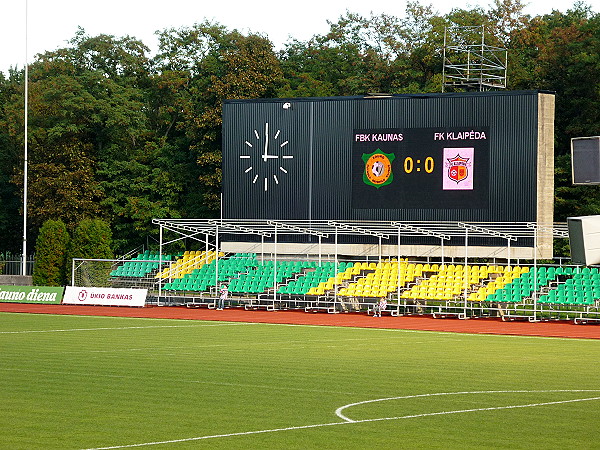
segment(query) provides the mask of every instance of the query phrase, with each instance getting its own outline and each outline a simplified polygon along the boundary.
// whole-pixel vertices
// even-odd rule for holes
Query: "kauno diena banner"
[[[27,303],[59,304],[62,302],[64,289],[63,287],[24,286],[0,285],[0,302]]]

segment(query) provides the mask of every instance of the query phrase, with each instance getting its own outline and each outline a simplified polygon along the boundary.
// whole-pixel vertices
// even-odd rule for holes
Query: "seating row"
[[[150,273],[154,270],[159,268],[160,261],[171,261],[172,256],[163,254],[162,257],[159,253],[147,251],[139,254],[134,258],[125,262],[110,273],[110,276],[115,277],[143,277]]]
[[[264,293],[279,284],[278,293],[293,295],[336,295],[352,297],[386,297],[411,284],[410,288],[401,291],[401,298],[452,300],[463,295],[467,289],[469,301],[512,302],[529,301],[534,292],[544,289],[548,293],[538,296],[541,304],[593,304],[600,296],[600,274],[597,268],[584,268],[580,270],[560,267],[540,267],[536,270],[518,266],[509,267],[480,265],[466,266],[462,265],[416,264],[392,260],[376,263],[354,262],[324,262],[320,265],[315,261],[277,261],[277,275],[272,260],[259,262],[255,253],[238,253],[227,258],[221,252],[217,261],[215,252],[184,252],[170,267],[156,273],[156,278],[163,279],[170,278],[171,282],[164,285],[164,289],[188,291],[204,291],[221,282],[228,282],[231,293]],[[144,252],[111,272],[111,276],[124,277],[142,277],[159,268],[159,253]],[[172,261],[172,255],[162,255],[162,261]],[[558,284],[553,289],[548,286],[553,282]]]
[[[214,261],[217,256],[214,251],[194,252],[186,252],[178,259],[173,264],[159,272],[155,276],[155,278],[162,279],[172,279],[181,278],[206,264]],[[224,253],[219,253],[219,257],[224,256]]]

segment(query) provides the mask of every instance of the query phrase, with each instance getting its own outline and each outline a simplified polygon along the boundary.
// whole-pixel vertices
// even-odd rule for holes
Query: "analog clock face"
[[[266,191],[278,185],[282,179],[288,174],[288,168],[285,167],[287,162],[295,157],[289,153],[289,141],[283,138],[280,130],[266,122],[261,127],[254,129],[251,135],[244,143],[244,152],[238,157],[248,163],[244,170],[253,185],[259,185]]]

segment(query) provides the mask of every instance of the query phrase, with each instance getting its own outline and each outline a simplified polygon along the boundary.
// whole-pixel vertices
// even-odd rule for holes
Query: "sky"
[[[291,37],[305,41],[316,34],[325,34],[329,28],[327,21],[336,22],[347,10],[365,16],[384,13],[403,18],[407,0],[380,0],[376,1],[344,0],[305,0],[284,2],[279,0],[103,0],[96,2],[81,0],[5,0],[0,18],[0,71],[6,73],[10,66],[23,67],[26,60],[32,61],[35,54],[64,47],[81,26],[89,36],[107,34],[119,37],[129,35],[139,39],[154,51],[158,45],[154,31],[189,26],[208,19],[232,29],[237,29],[245,33],[250,31],[266,34],[278,49]],[[547,14],[554,9],[564,12],[572,7],[574,0],[522,0],[527,6],[524,12],[531,15]],[[438,13],[445,14],[457,6],[465,9],[480,6],[488,10],[494,0],[467,0],[461,4],[451,0],[419,0],[422,5],[431,4]],[[586,0],[597,13],[600,0]]]

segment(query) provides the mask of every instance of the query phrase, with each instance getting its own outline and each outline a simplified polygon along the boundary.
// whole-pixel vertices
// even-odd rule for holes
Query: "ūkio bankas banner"
[[[29,303],[60,304],[62,302],[64,287],[25,286],[2,285],[4,286],[0,286],[0,302]]]
[[[86,287],[66,286],[63,304],[70,304],[94,305],[115,306],[127,306],[144,307],[147,294],[147,289],[104,288],[92,287]]]

